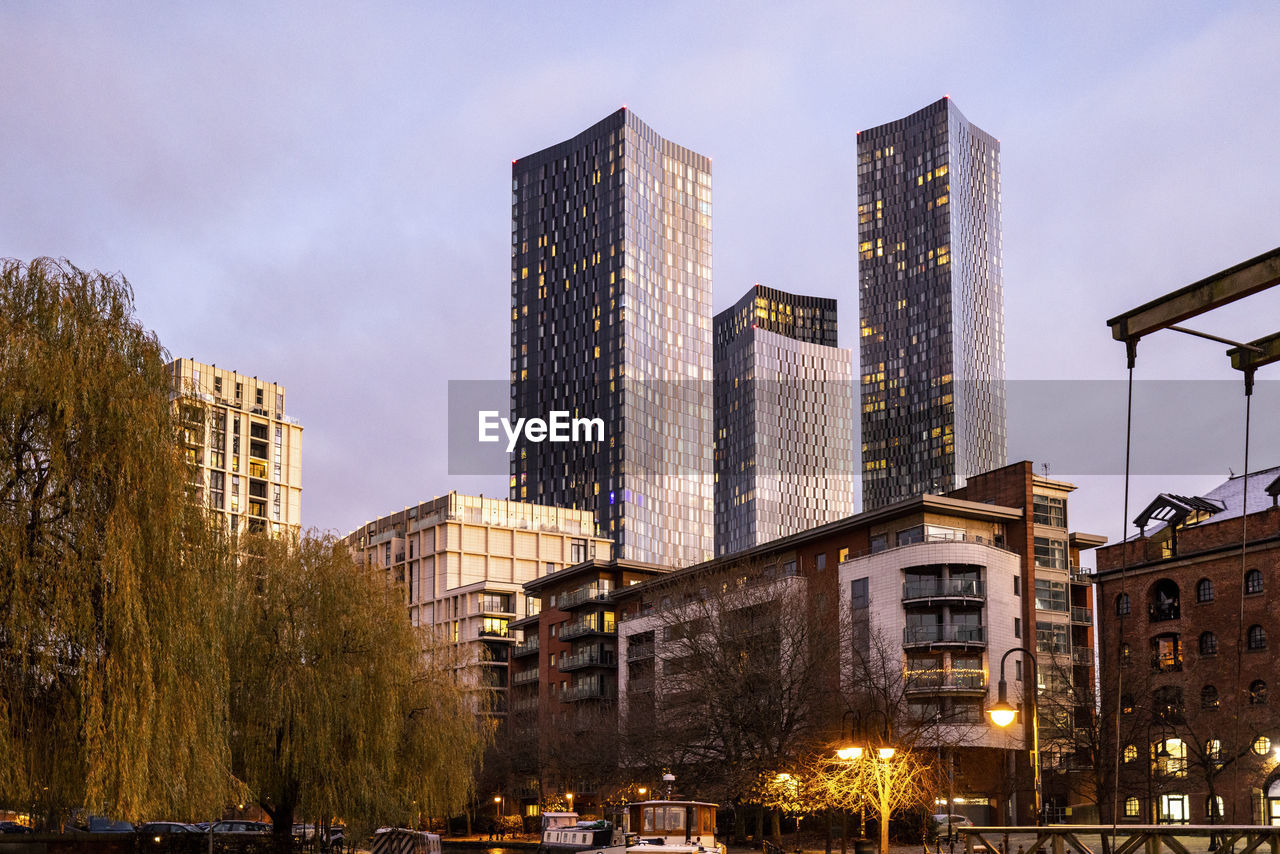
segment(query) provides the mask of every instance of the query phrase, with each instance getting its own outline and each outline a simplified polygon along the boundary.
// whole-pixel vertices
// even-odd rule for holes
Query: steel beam
[[[1248,343],[1250,347],[1257,350],[1247,349],[1243,347],[1233,347],[1226,352],[1234,369],[1243,371],[1257,368],[1280,361],[1280,331]]]
[[[1280,283],[1280,247],[1158,298],[1107,321],[1114,339],[1127,342],[1131,349],[1141,337],[1274,286]]]

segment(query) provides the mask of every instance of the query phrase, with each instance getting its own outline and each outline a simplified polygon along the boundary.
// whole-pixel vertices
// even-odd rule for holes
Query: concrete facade
[[[181,441],[188,461],[197,466],[196,480],[191,486],[200,503],[220,519],[231,533],[266,532],[274,536],[301,529],[301,424],[285,414],[286,391],[282,385],[184,358],[170,362],[171,394],[181,422]]]
[[[529,614],[523,584],[587,560],[611,558],[613,543],[595,535],[595,519],[591,512],[452,493],[368,522],[342,539],[358,558],[387,571],[391,580],[404,588],[407,617],[413,625],[432,630],[459,649],[460,662],[477,686],[493,689],[493,712],[506,714],[510,649],[517,640],[509,625]]]

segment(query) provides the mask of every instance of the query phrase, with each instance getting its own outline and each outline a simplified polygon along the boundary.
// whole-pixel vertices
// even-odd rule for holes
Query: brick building
[[[1280,613],[1273,600],[1280,581],[1280,467],[1232,478],[1204,496],[1159,495],[1133,520],[1142,533],[1130,541],[1099,550],[1097,572],[1104,732],[1111,736],[1107,754],[1120,757],[1116,802],[1123,822],[1280,824],[1280,701],[1270,694],[1280,680],[1275,661],[1276,644],[1280,642]]]
[[[1030,721],[1014,731],[994,731],[983,713],[996,698],[996,672],[1004,652],[1030,645],[1039,660],[1039,696],[1059,695],[1060,703],[1041,705],[1041,762],[1046,771],[1046,800],[1063,819],[1082,804],[1081,794],[1050,771],[1067,770],[1076,758],[1072,745],[1072,684],[1093,685],[1092,579],[1078,569],[1078,552],[1105,542],[1100,536],[1067,533],[1067,496],[1075,486],[1034,475],[1032,463],[1024,461],[970,478],[965,488],[945,496],[921,495],[615,591],[619,661],[619,705],[624,717],[639,714],[644,720],[662,712],[664,687],[687,666],[684,636],[670,616],[688,608],[692,622],[707,623],[706,609],[677,602],[682,592],[696,600],[706,590],[759,589],[778,601],[794,602],[797,590],[819,628],[813,640],[852,645],[860,635],[839,629],[861,616],[892,644],[890,669],[897,669],[903,703],[892,712],[900,732],[913,731],[914,747],[946,757],[955,807],[984,823],[1031,816]],[[830,735],[838,738],[844,700],[820,689]],[[846,677],[833,673],[830,680],[847,695],[857,693],[844,664],[856,651],[844,649],[840,665]],[[1023,667],[1013,655],[1008,675],[1014,701],[1021,695]],[[744,613],[760,604],[748,593],[730,606]]]

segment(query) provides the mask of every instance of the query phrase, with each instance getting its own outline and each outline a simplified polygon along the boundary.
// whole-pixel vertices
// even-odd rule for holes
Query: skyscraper
[[[921,492],[940,493],[962,486],[967,476],[1004,466],[1006,457],[999,142],[967,120],[947,97],[910,116],[858,133],[858,183],[861,383],[864,509],[874,509]]]
[[[791,294],[756,284],[734,305],[714,318],[715,394],[716,556],[726,555],[854,514],[853,353],[837,348],[836,300]]]
[[[593,510],[603,534],[618,543],[618,558],[665,565],[684,565],[710,557],[712,546],[711,160],[664,139],[624,107],[573,138],[513,162],[511,418],[547,418],[554,410],[605,421],[605,438],[596,442],[537,442],[523,435],[512,454],[510,492],[512,499]]]

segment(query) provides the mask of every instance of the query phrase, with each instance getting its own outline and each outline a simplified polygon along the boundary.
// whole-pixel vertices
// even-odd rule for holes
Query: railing
[[[932,579],[919,581],[907,581],[903,583],[903,600],[930,598],[956,598],[985,599],[985,587],[982,581],[951,579]]]
[[[906,677],[904,687],[907,692],[944,692],[985,691],[987,684],[986,676],[982,673],[966,674],[950,674],[934,673],[914,675],[909,672]]]
[[[944,643],[967,644],[986,644],[985,627],[979,626],[948,624],[935,624],[937,625],[911,626],[904,628],[904,644],[927,644]]]
[[[570,687],[562,697],[567,701],[574,701],[594,699],[616,699],[616,689],[612,686],[608,686],[597,684],[585,684]]]
[[[589,666],[616,666],[617,662],[616,652],[612,651],[590,650],[585,650],[576,654],[566,654],[559,660],[558,668],[562,672]]]
[[[937,534],[925,535],[923,539],[907,543],[903,543],[874,550],[869,549],[850,552],[842,563],[899,548],[905,548],[925,544],[950,543],[964,543],[981,545],[1013,554],[1018,554],[1015,550],[1002,543],[980,535],[968,535],[961,532],[955,535],[941,535]]]
[[[1094,654],[1094,650],[1090,648],[1077,648],[1072,650],[1072,659],[1074,664],[1086,666],[1094,666],[1095,662]]]
[[[1068,569],[1070,582],[1091,585],[1093,582],[1093,573],[1086,568],[1071,564]]]
[[[513,647],[511,652],[512,656],[519,656],[538,652],[539,648],[539,638],[536,636],[516,643]]]
[[[604,629],[594,621],[580,621],[565,624],[560,631],[560,639],[566,640],[593,633],[604,634],[614,634],[615,628],[611,625]]]
[[[534,683],[539,680],[539,668],[532,668],[534,669],[519,672],[511,675],[511,685],[522,685]]]
[[[523,699],[511,701],[509,707],[511,712],[516,714],[537,713],[539,706],[539,702],[537,698]]]
[[[601,588],[594,584],[581,587],[562,595],[558,601],[558,607],[562,610],[574,607],[584,602],[594,599],[606,599],[612,592],[611,588]]]
[[[1189,850],[1207,850],[1233,851],[1238,843],[1243,851],[1280,850],[1280,826],[1252,825],[1060,825],[1044,827],[955,827],[963,835],[966,854],[986,852],[1009,851],[1006,842],[1011,834],[1018,835],[1017,845],[1027,851],[1045,851],[1049,854],[1067,854],[1072,851],[1082,854],[1094,854],[1102,848],[1099,844],[1101,837],[1109,837],[1107,849],[1114,852],[1144,852],[1158,854],[1162,848],[1177,854],[1185,854]]]
[[[1071,622],[1087,625],[1092,625],[1093,620],[1091,608],[1083,607],[1077,607],[1073,606],[1071,609]]]
[[[655,645],[652,642],[643,644],[628,644],[627,655],[628,661],[634,661],[653,658],[655,654]]]
[[[509,639],[510,635],[508,629],[481,629],[479,632],[479,638],[498,638]]]
[[[655,682],[652,676],[642,678],[632,677],[627,679],[627,689],[629,693],[636,694],[645,694],[653,692]]]

